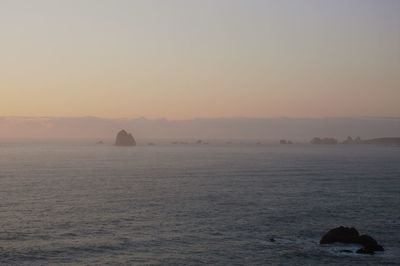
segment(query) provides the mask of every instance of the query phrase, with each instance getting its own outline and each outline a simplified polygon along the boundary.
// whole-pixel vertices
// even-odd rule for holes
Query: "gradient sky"
[[[400,1],[396,0],[270,0],[161,0],[157,1],[99,0],[0,0],[0,116],[46,116],[163,117],[175,119],[198,117],[269,117],[400,116]]]

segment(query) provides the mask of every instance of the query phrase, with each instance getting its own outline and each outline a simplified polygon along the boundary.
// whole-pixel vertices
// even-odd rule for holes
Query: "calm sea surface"
[[[163,145],[120,148],[108,144],[98,145],[87,142],[44,143],[0,142],[0,265],[290,265],[400,265],[400,147],[391,146],[347,145],[325,146],[297,145],[287,146],[234,144],[230,145]],[[385,252],[374,256],[338,253],[340,246],[322,247],[317,243],[324,232],[339,225],[354,226],[362,233],[370,234],[386,248]]]

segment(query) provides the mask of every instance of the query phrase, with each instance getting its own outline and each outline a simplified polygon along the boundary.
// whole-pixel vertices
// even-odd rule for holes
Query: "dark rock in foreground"
[[[135,140],[131,134],[126,132],[125,130],[121,130],[118,134],[117,133],[115,145],[118,146],[134,146],[136,145],[136,141]]]
[[[354,228],[350,228],[341,226],[341,227],[336,228],[332,229],[325,234],[320,240],[320,244],[330,244],[338,242],[341,243],[355,243],[357,238],[359,237],[359,232]]]
[[[330,244],[337,243],[356,244],[364,246],[356,252],[358,253],[363,254],[374,254],[375,251],[384,251],[383,247],[377,243],[377,241],[370,236],[366,235],[360,235],[358,231],[354,228],[340,226],[336,228],[330,230],[320,239],[320,244]]]
[[[384,251],[383,247],[377,243],[377,241],[370,236],[368,235],[360,235],[357,240],[359,244],[360,244],[364,247],[363,249],[367,251]]]

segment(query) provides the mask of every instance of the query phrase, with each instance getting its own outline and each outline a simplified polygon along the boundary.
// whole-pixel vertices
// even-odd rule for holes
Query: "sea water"
[[[89,141],[50,142],[4,141],[0,143],[0,265],[315,265],[400,265],[400,146],[342,145],[323,146],[307,145],[268,145],[236,144],[182,145],[158,144],[154,146],[116,147],[111,144],[96,145]],[[325,231],[341,225],[356,227],[362,234],[369,234],[385,247],[385,251],[372,256],[352,253],[339,253],[340,249],[354,249],[358,247],[320,246],[318,242]]]

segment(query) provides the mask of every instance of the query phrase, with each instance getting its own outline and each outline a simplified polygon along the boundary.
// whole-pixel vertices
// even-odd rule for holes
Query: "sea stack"
[[[135,146],[136,144],[136,142],[132,135],[124,130],[120,130],[122,131],[119,131],[116,137],[116,140],[115,145],[118,146]]]

